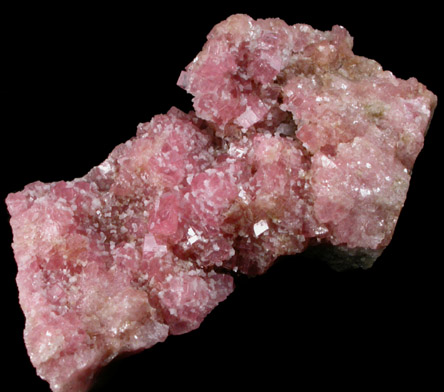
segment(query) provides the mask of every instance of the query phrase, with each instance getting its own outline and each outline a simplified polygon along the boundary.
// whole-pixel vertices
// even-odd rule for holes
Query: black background
[[[387,2],[362,2],[306,6],[293,2],[288,7],[279,2],[251,5],[240,2],[235,6],[215,2],[170,4],[165,2],[137,8],[105,5],[94,9],[90,6],[20,7],[2,10],[2,85],[2,163],[1,200],[10,192],[20,191],[27,183],[38,180],[49,182],[83,176],[89,169],[104,160],[113,147],[134,135],[138,123],[149,121],[153,115],[166,112],[173,105],[185,111],[191,110],[191,97],[175,85],[180,72],[198,53],[213,25],[234,13],[246,13],[255,18],[280,17],[289,24],[308,23],[323,31],[341,23],[355,39],[354,53],[375,59],[400,78],[416,77],[438,96],[442,96],[442,32],[437,18],[440,11],[427,2],[405,4],[401,7]],[[371,270],[336,273],[320,262],[300,256],[280,260],[266,275],[252,279],[238,279],[236,291],[210,314],[198,330],[182,336],[175,336],[145,352],[112,364],[101,376],[93,392],[191,388],[201,391],[218,387],[247,388],[268,387],[273,390],[294,389],[307,385],[312,389],[353,387],[353,389],[409,386],[429,390],[428,384],[438,380],[442,369],[442,283],[441,267],[443,158],[442,114],[439,103],[424,148],[415,165],[408,197],[391,243]],[[2,237],[2,337],[6,342],[3,352],[3,383],[11,382],[14,390],[50,391],[47,384],[36,376],[27,356],[22,337],[24,319],[17,301],[16,268],[10,244],[12,240],[7,211],[4,205],[0,210]]]

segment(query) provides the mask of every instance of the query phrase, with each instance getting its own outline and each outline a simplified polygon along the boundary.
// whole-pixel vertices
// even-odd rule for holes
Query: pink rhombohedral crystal
[[[115,148],[106,160],[82,178],[48,184],[35,182],[6,198],[14,236],[13,248],[18,267],[17,282],[26,323],[24,337],[30,358],[40,377],[48,381],[54,392],[83,392],[89,388],[96,372],[119,354],[138,352],[166,339],[169,334],[182,334],[197,328],[208,313],[233,291],[233,272],[251,275],[263,274],[279,256],[303,252],[308,247],[320,250],[338,268],[369,267],[389,243],[406,196],[412,167],[420,150],[438,98],[415,79],[399,80],[374,61],[353,54],[350,34],[338,25],[324,33],[304,24],[289,26],[280,19],[254,20],[245,15],[234,15],[213,28],[201,52],[180,76],[178,84],[193,95],[194,111],[187,114],[175,108],[138,126],[136,136]]]

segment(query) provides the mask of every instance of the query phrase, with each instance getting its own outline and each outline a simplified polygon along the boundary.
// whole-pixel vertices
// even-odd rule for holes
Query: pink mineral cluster
[[[17,279],[21,305],[26,317],[25,342],[32,362],[40,376],[49,382],[53,392],[82,392],[88,389],[96,372],[119,354],[138,352],[166,339],[169,334],[182,334],[197,328],[208,313],[233,291],[233,272],[255,275],[265,272],[279,256],[298,253],[313,245],[333,245],[344,257],[345,266],[368,267],[389,243],[408,190],[411,169],[420,150],[437,101],[435,96],[414,78],[400,81],[374,61],[353,54],[350,34],[341,26],[324,33],[304,24],[289,26],[280,19],[254,20],[245,15],[234,15],[213,28],[202,51],[180,76],[178,84],[194,96],[194,111],[187,114],[174,107],[166,114],[156,116],[148,123],[139,125],[136,136],[116,148],[105,161],[78,180],[48,184],[35,182],[7,198],[14,238],[13,248],[18,267]]]

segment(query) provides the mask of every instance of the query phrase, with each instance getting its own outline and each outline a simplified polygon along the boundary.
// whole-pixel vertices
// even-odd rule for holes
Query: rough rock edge
[[[362,269],[368,269],[372,267],[374,263],[382,253],[384,249],[351,248],[344,246],[333,246],[335,245],[324,243],[326,244],[313,245],[306,250],[302,255],[325,262],[334,270],[338,272],[361,268]]]

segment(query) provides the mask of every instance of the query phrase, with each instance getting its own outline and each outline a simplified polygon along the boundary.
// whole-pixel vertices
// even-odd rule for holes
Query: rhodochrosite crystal
[[[406,196],[411,170],[420,150],[437,101],[435,96],[414,78],[400,81],[374,61],[352,54],[352,38],[343,27],[335,26],[325,33],[303,24],[289,26],[280,19],[254,20],[245,15],[234,15],[213,28],[202,51],[180,76],[178,84],[194,96],[194,112],[186,114],[173,107],[167,114],[157,115],[148,123],[139,125],[136,136],[115,148],[105,161],[82,178],[48,184],[35,182],[7,198],[14,238],[13,248],[18,267],[17,283],[26,320],[24,338],[32,362],[40,376],[49,382],[53,391],[87,391],[96,372],[119,354],[138,352],[164,340],[170,334],[182,334],[197,328],[208,313],[233,291],[233,272],[254,275],[265,272],[280,255],[300,253],[313,244],[339,267],[369,267],[389,243]]]

